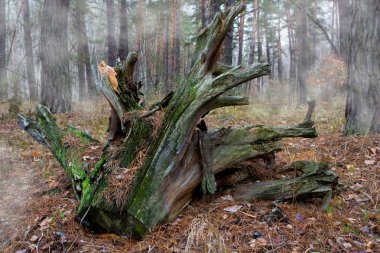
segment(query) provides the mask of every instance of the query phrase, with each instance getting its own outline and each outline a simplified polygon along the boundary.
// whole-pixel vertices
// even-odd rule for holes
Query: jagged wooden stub
[[[243,162],[264,157],[282,149],[277,140],[288,137],[314,138],[318,135],[312,126],[281,127],[261,126],[207,130],[204,116],[212,110],[227,106],[248,105],[248,98],[236,96],[222,96],[225,92],[243,83],[270,73],[270,65],[262,63],[243,68],[221,65],[218,61],[223,41],[235,18],[244,10],[246,6],[235,4],[225,11],[217,13],[211,23],[201,31],[197,38],[192,67],[176,91],[170,94],[160,102],[147,109],[142,106],[139,99],[141,83],[133,81],[133,71],[137,58],[137,53],[130,53],[125,61],[114,67],[117,80],[117,87],[111,84],[108,76],[104,76],[97,89],[108,99],[111,109],[110,125],[108,134],[109,140],[98,161],[86,170],[79,152],[64,145],[62,141],[68,132],[58,128],[50,112],[44,106],[39,106],[35,112],[36,120],[20,115],[18,124],[34,138],[48,147],[65,169],[71,179],[80,202],[77,213],[80,220],[96,229],[142,238],[146,233],[151,231],[159,224],[173,219],[190,201],[194,192],[200,185],[204,185],[205,191],[213,193],[216,189],[215,174],[224,170],[234,168]],[[92,141],[89,136],[77,133],[77,137],[86,142]]]

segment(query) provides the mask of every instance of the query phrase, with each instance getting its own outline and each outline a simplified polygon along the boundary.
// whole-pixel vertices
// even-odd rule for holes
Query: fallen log
[[[143,107],[139,98],[141,83],[133,81],[133,70],[138,54],[130,53],[126,60],[114,67],[118,84],[111,85],[107,75],[103,76],[98,88],[108,101],[111,108],[107,143],[102,147],[86,133],[82,133],[77,129],[60,129],[47,108],[43,106],[38,106],[33,118],[19,115],[18,124],[36,140],[46,146],[54,155],[68,174],[79,202],[77,214],[82,223],[96,229],[141,238],[161,223],[171,220],[191,201],[193,194],[198,187],[203,188],[204,194],[216,192],[217,187],[214,175],[224,170],[233,168],[245,161],[262,158],[273,163],[274,153],[281,150],[281,145],[278,141],[283,138],[294,137],[315,138],[318,134],[311,124],[289,127],[255,126],[239,128],[225,128],[208,130],[204,116],[215,109],[227,106],[248,105],[248,98],[235,96],[221,96],[227,91],[243,83],[270,73],[270,67],[266,62],[244,68],[221,65],[218,61],[223,41],[236,17],[245,9],[245,5],[234,5],[225,11],[217,13],[212,22],[201,31],[197,39],[192,67],[176,91],[148,109]]]
[[[290,200],[297,200],[305,198],[318,197],[323,197],[322,206],[325,210],[327,208],[331,199],[333,190],[338,182],[338,176],[333,171],[329,170],[328,164],[324,163],[318,163],[307,161],[296,161],[287,170],[291,170],[302,173],[302,175],[280,180],[260,182],[252,182],[239,185],[236,189],[233,190],[232,195],[236,200],[245,200],[249,201],[254,199],[267,200],[277,200],[281,201]]]

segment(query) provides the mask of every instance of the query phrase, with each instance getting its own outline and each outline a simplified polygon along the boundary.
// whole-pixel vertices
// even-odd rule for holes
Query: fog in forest
[[[336,55],[323,32],[329,36],[332,43],[338,48],[342,45],[342,31],[350,30],[346,15],[342,14],[337,1],[309,1],[306,11],[315,21],[310,18],[302,19],[304,14],[299,3],[288,1],[246,1],[247,9],[234,23],[231,47],[224,47],[220,60],[227,60],[229,64],[246,66],[260,62],[270,62],[272,70],[271,76],[262,78],[233,91],[246,94],[262,102],[295,104],[306,100],[298,82],[300,73],[305,76],[306,98],[327,101],[337,96],[346,97],[347,66],[343,58]],[[98,78],[96,64],[102,60],[109,61],[107,31],[112,32],[111,37],[115,42],[113,52],[117,53],[120,43],[124,42],[128,52],[137,51],[139,55],[137,79],[143,82],[144,98],[148,101],[163,96],[166,92],[180,83],[191,65],[191,59],[197,34],[213,17],[218,8],[223,10],[230,2],[186,1],[126,1],[125,17],[126,27],[121,29],[120,16],[120,6],[122,1],[71,1],[67,15],[68,25],[56,24],[67,31],[68,39],[66,47],[69,60],[69,79],[73,101],[81,100],[89,98],[88,89],[93,84],[78,80],[83,76],[80,64],[84,64],[81,41],[85,32],[90,62],[95,80],[91,78],[90,82],[96,82]],[[5,41],[6,63],[7,83],[1,86],[7,91],[6,98],[11,99],[17,92],[24,102],[30,99],[30,87],[35,86],[41,96],[41,80],[42,62],[41,41],[44,35],[40,33],[43,25],[43,1],[29,1],[30,30],[33,55],[34,78],[27,77],[27,58],[25,46],[24,19],[25,1],[3,1],[6,15],[5,24],[6,34]],[[84,18],[85,25],[78,24],[78,19]],[[307,60],[305,65],[299,63],[303,56]],[[66,12],[55,8],[57,14]],[[107,11],[113,14],[107,20]],[[302,48],[303,38],[307,44]]]

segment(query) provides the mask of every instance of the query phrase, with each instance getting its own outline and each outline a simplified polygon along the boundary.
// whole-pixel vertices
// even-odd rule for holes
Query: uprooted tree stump
[[[228,169],[241,168],[243,162],[263,157],[270,166],[273,162],[275,152],[281,150],[281,146],[277,141],[286,137],[296,137],[315,138],[317,134],[308,115],[304,123],[293,127],[254,126],[239,128],[225,128],[208,130],[204,117],[212,110],[227,106],[248,105],[248,98],[237,96],[221,96],[227,91],[243,83],[270,73],[270,66],[265,63],[254,65],[246,68],[221,65],[218,61],[223,41],[238,14],[245,9],[245,5],[234,5],[224,12],[217,13],[212,22],[199,33],[197,40],[192,67],[176,91],[169,94],[160,102],[147,109],[142,106],[139,99],[141,83],[133,81],[133,71],[137,58],[137,53],[132,53],[114,69],[117,74],[117,87],[105,74],[97,87],[108,101],[111,107],[107,143],[103,146],[86,133],[71,126],[60,130],[48,109],[43,106],[37,106],[34,119],[19,114],[18,124],[36,140],[46,146],[51,151],[67,173],[72,182],[73,189],[80,202],[77,214],[83,224],[124,235],[132,235],[141,238],[159,224],[173,219],[190,201],[196,189],[201,188],[204,194],[214,193],[217,189],[215,174]],[[236,198],[286,199],[321,194],[329,196],[337,178],[325,165],[307,162],[297,164],[296,168],[305,174],[291,179],[237,186],[233,193]]]

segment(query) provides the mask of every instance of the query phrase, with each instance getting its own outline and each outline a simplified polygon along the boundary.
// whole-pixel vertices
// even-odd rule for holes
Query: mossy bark
[[[323,196],[322,208],[327,208],[334,188],[338,182],[338,176],[333,171],[329,170],[328,164],[322,163],[318,163],[307,161],[296,161],[287,169],[296,172],[301,172],[301,175],[279,180],[262,182],[248,183],[240,185],[235,189],[233,190],[232,195],[236,200],[251,200],[255,199],[270,200],[296,200],[304,198],[309,198],[315,196]]]
[[[256,126],[235,129],[227,128],[207,131],[203,117],[212,110],[222,107],[248,104],[248,98],[233,96],[220,96],[225,92],[247,81],[269,74],[270,66],[264,62],[247,68],[226,66],[217,63],[223,41],[238,14],[245,9],[245,5],[233,5],[224,12],[217,13],[211,23],[200,32],[197,39],[192,68],[174,93],[170,93],[163,101],[146,110],[140,103],[139,99],[141,83],[133,81],[133,68],[138,56],[133,52],[119,65],[115,67],[119,84],[117,92],[112,89],[107,77],[103,78],[98,88],[110,103],[111,113],[108,141],[98,161],[86,167],[80,152],[72,152],[72,147],[63,145],[64,136],[69,132],[60,130],[48,110],[42,106],[38,107],[35,114],[36,120],[20,115],[18,124],[34,138],[48,147],[65,169],[68,175],[73,181],[73,186],[80,201],[77,214],[84,224],[107,231],[141,238],[159,224],[174,218],[189,202],[195,190],[203,182],[208,192],[216,191],[214,174],[237,165],[241,162],[267,156],[282,149],[277,141],[286,137],[300,137],[313,138],[317,136],[315,129],[311,126],[282,127]],[[95,140],[77,129],[69,128],[74,137],[91,145]],[[120,178],[127,178],[119,184],[114,183]],[[204,125],[198,127],[201,120]]]

